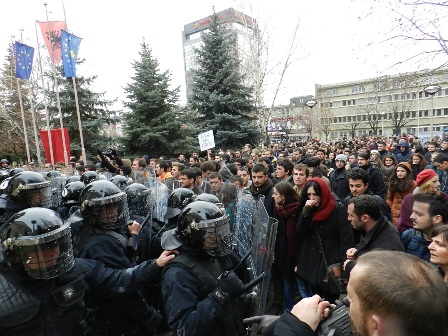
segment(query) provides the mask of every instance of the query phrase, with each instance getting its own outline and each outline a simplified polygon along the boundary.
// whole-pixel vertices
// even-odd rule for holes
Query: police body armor
[[[226,270],[232,268],[232,263],[229,257],[208,258],[205,260],[196,260],[185,254],[180,254],[166,265],[163,271],[164,274],[169,267],[180,267],[187,271],[195,277],[199,285],[198,301],[202,301],[217,287],[218,283],[217,278]],[[231,301],[227,301],[223,306],[223,313],[221,318],[214,328],[212,328],[208,334],[210,336],[229,336],[246,335],[242,321],[245,317],[246,306],[239,298]]]
[[[13,336],[18,335],[22,336],[61,335],[74,336],[83,335],[88,329],[83,318],[86,311],[83,300],[85,293],[85,286],[82,280],[72,272],[65,274],[58,279],[45,281],[45,286],[27,289],[19,285],[25,282],[15,281],[13,275],[6,272],[0,274],[0,302],[7,303],[0,306],[0,335],[4,335]],[[43,297],[37,297],[38,293],[44,293]],[[50,292],[44,292],[46,288]],[[53,286],[57,288],[52,290]]]

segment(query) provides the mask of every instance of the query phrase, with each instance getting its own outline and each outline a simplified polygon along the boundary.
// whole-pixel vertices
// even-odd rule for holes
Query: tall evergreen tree
[[[135,73],[130,84],[124,88],[128,99],[124,104],[129,110],[124,116],[125,123],[124,130],[124,143],[128,153],[139,154],[148,154],[152,157],[163,155],[170,155],[189,151],[192,142],[191,131],[186,125],[186,119],[187,113],[176,106],[178,100],[179,88],[170,89],[171,75],[170,71],[160,72],[158,61],[153,56],[145,41],[142,41],[139,53],[140,59],[132,63]]]
[[[15,69],[13,51],[9,45],[0,75],[0,157],[8,156],[12,159],[26,159],[26,150],[24,133],[23,128],[23,121],[20,104],[18,90],[17,80],[15,76]],[[25,80],[19,80],[20,89],[22,96],[22,101],[24,110],[27,133],[30,148],[35,148],[33,132],[32,118],[30,112],[30,106],[28,98],[28,85]],[[29,85],[33,85],[30,81]]]
[[[198,113],[195,122],[200,132],[213,130],[216,147],[221,148],[239,148],[248,143],[256,147],[262,137],[260,130],[256,125],[255,106],[252,96],[252,88],[244,85],[243,77],[240,71],[240,62],[237,56],[237,38],[235,33],[224,24],[219,23],[217,16],[214,12],[208,32],[202,34],[203,45],[197,51],[197,67],[193,71],[193,95],[189,98],[190,108]]]
[[[79,69],[76,81],[77,91],[82,128],[83,132],[84,144],[88,158],[96,157],[98,149],[105,150],[110,143],[110,134],[106,131],[107,125],[117,124],[117,112],[111,109],[114,101],[104,99],[104,92],[100,93],[95,92],[91,89],[97,76],[87,77],[79,76]],[[62,113],[63,125],[68,130],[72,155],[81,155],[81,145],[73,84],[72,78],[65,78],[62,67],[57,67],[57,75],[59,87],[59,93]],[[48,107],[50,118],[50,127],[55,128],[60,128],[60,121],[54,85],[49,85],[46,93],[48,97]],[[52,71],[46,73],[48,82],[54,83]],[[78,68],[86,60],[82,60],[77,64]]]

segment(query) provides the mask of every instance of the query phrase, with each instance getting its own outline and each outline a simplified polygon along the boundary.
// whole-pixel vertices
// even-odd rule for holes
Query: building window
[[[448,88],[443,91],[445,91],[445,95],[448,95]]]
[[[347,122],[347,118],[345,117],[343,117],[342,120],[343,122]]]
[[[423,98],[423,92],[421,91],[419,91],[419,98]]]
[[[362,121],[366,121],[367,120],[367,116],[365,115],[362,116]]]
[[[338,123],[338,118],[335,117],[333,120],[334,123]]]
[[[354,94],[361,93],[365,92],[365,87],[361,85],[357,86],[352,87],[352,93]]]
[[[444,115],[448,115],[448,108],[444,108]]]
[[[347,101],[345,100],[343,100],[342,103],[343,106],[346,106],[347,105]]]
[[[435,112],[436,117],[437,116],[441,116],[442,114],[442,113],[441,109],[436,109]]]
[[[423,111],[423,115],[424,117],[428,117],[429,116],[429,112],[426,110],[427,111]]]
[[[439,125],[438,127],[434,127],[434,131],[440,131],[441,129],[441,128]]]

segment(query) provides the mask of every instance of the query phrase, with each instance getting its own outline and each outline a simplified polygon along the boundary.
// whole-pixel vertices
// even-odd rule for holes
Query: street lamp
[[[304,104],[310,108],[310,124],[311,128],[310,135],[312,141],[313,135],[313,124],[314,126],[313,120],[313,116],[312,109],[317,103],[317,101],[315,100],[309,100]]]
[[[433,104],[433,98],[435,94],[441,90],[441,87],[437,85],[433,85],[424,89],[424,90],[427,94],[431,95],[431,104],[430,123],[430,141],[432,141],[433,137],[433,111],[434,113]]]

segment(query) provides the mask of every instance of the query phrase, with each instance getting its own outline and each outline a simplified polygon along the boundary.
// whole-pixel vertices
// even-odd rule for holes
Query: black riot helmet
[[[72,182],[76,182],[81,180],[81,177],[78,175],[74,175],[69,177],[68,177],[65,183],[68,184]]]
[[[127,196],[127,200],[129,211],[134,214],[142,216],[146,216],[149,209],[148,203],[149,201],[149,195],[151,194],[151,190],[143,184],[138,183],[134,183],[125,188],[125,192]]]
[[[220,202],[217,196],[211,194],[205,193],[201,193],[203,194],[198,195],[195,197],[195,201],[205,201],[210,202],[216,204],[220,203]]]
[[[126,194],[110,181],[104,180],[100,180],[98,181],[94,181],[85,187],[81,193],[80,200],[80,204],[81,210],[86,221],[92,225],[101,227],[105,229],[115,229],[123,227],[130,224],[129,210],[127,205]]]
[[[50,181],[47,181],[40,173],[29,171],[24,171],[13,176],[9,181],[6,190],[9,198],[14,202],[26,207],[39,207],[50,208],[52,205],[52,189]]]
[[[111,178],[110,177],[110,181],[116,185],[121,191],[125,191],[126,188],[129,184],[129,179],[126,177],[122,175],[116,175]]]
[[[218,206],[212,203],[204,201],[196,201],[189,204],[184,208],[179,216],[176,235],[180,241],[195,250],[204,250],[210,255],[214,257],[228,254],[230,250],[231,239],[231,235],[228,217]]]
[[[9,175],[11,177],[21,172],[26,171],[22,168],[16,167],[18,168],[14,168],[10,170]]]
[[[45,178],[49,181],[50,181],[56,178],[62,177],[62,175],[59,171],[55,170],[52,170],[45,173],[43,173]]]
[[[99,178],[98,174],[94,171],[87,171],[82,174],[80,178],[80,182],[81,180],[86,186],[92,182],[95,181],[99,180]]]
[[[70,228],[70,224],[65,224],[58,214],[50,209],[40,208],[29,208],[19,212],[11,217],[6,224],[5,228],[2,235],[2,250],[6,260],[10,267],[17,270],[23,269],[29,276],[35,279],[49,279],[57,277],[67,272],[73,268],[75,262],[71,240]]]
[[[63,204],[68,205],[79,205],[80,201],[80,197],[81,193],[85,186],[83,182],[79,181],[75,181],[65,185],[64,189],[62,191],[62,200]]]
[[[168,219],[172,218],[180,214],[182,210],[186,205],[192,201],[194,196],[194,192],[190,189],[186,188],[176,188],[170,195],[168,199],[168,206],[165,218]]]

